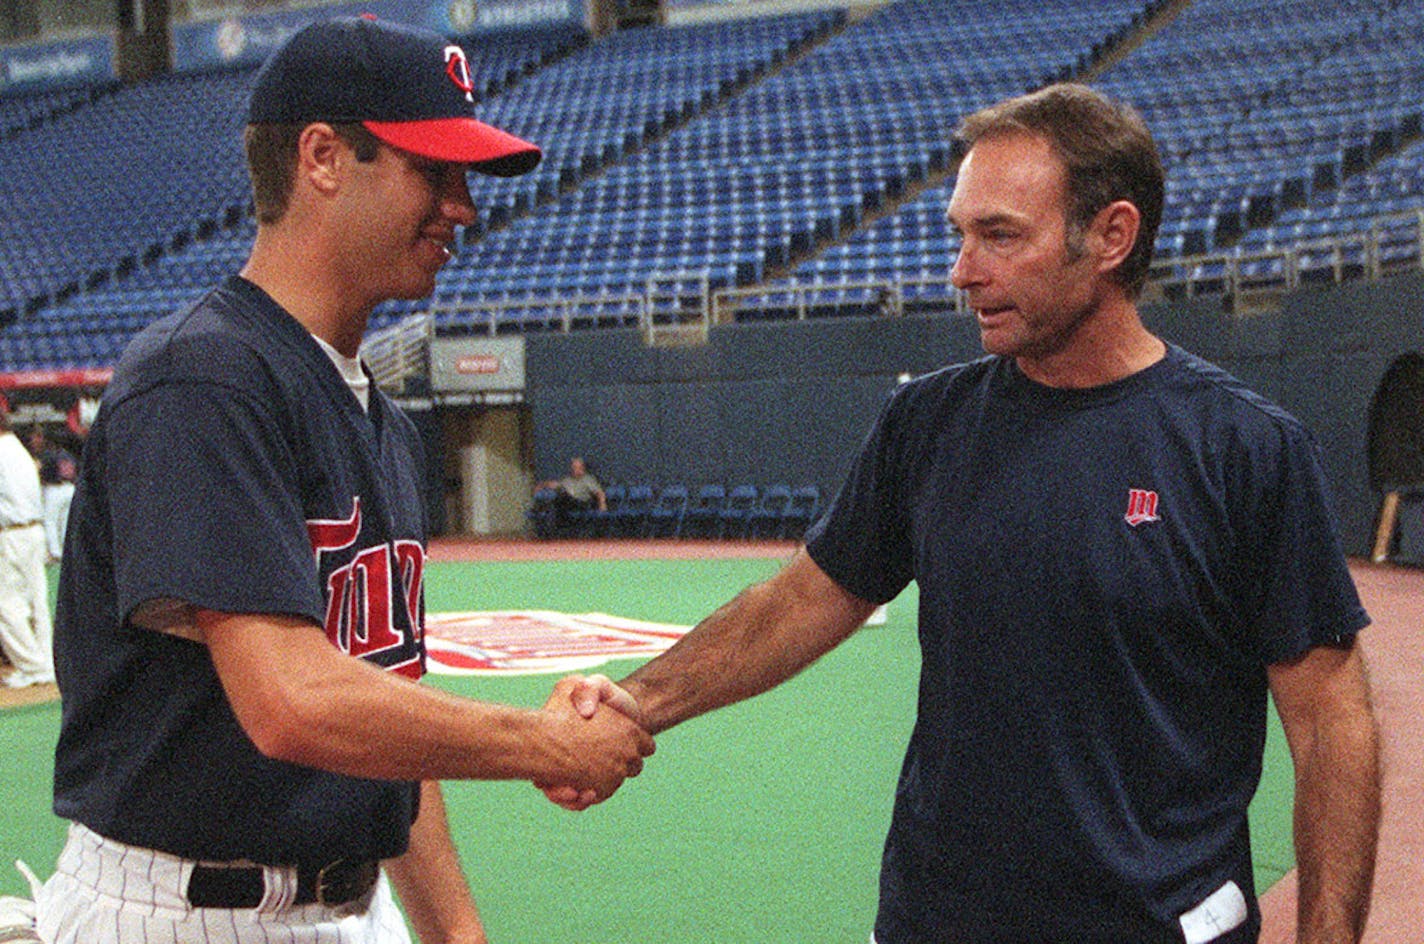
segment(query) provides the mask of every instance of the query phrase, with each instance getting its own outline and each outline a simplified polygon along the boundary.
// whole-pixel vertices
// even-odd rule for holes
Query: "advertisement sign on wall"
[[[434,392],[464,392],[523,391],[525,384],[525,351],[523,338],[433,338],[430,347],[430,381]]]
[[[254,66],[260,63],[290,36],[312,22],[334,16],[370,14],[393,21],[412,22],[411,16],[428,4],[429,0],[369,0],[363,3],[343,3],[294,11],[247,15],[172,26],[173,71],[182,72],[223,67]]]
[[[63,41],[47,42],[0,48],[0,93],[15,93],[104,83],[116,79],[114,41],[108,36],[94,36]]]
[[[255,14],[173,26],[172,33],[173,68],[177,73],[225,67],[256,66],[287,38],[313,21],[336,16],[370,14],[393,21],[418,25],[449,35],[470,35],[517,27],[573,22],[584,23],[584,0],[367,0],[357,3],[340,3],[294,11]]]

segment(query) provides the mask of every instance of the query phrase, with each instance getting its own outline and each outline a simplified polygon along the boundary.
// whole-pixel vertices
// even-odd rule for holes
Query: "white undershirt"
[[[369,394],[370,380],[362,368],[359,358],[348,358],[323,339],[313,334],[314,339],[330,358],[355,396],[365,412],[369,412]]]

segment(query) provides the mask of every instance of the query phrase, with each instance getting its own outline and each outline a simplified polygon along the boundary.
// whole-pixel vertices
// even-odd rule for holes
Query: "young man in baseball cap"
[[[567,679],[539,712],[481,703],[410,683],[423,674],[424,456],[416,428],[370,381],[356,354],[371,310],[379,301],[428,295],[459,228],[475,220],[466,172],[513,176],[537,164],[539,148],[475,119],[465,53],[436,34],[358,17],[318,23],[294,35],[257,75],[245,137],[259,230],[247,265],[197,304],[142,331],[121,358],[89,438],[59,593],[55,659],[65,706],[55,766],[55,812],[74,822],[55,874],[37,894],[38,931],[46,942],[409,941],[383,876],[388,874],[421,941],[478,944],[487,940],[450,839],[437,780],[471,778],[572,782],[600,800],[640,770],[653,741],[614,710],[585,721],[572,709]]]

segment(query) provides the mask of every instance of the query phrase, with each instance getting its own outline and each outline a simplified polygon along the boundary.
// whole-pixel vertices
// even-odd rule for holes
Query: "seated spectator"
[[[541,482],[538,487],[555,491],[556,526],[562,531],[568,527],[577,513],[595,509],[606,510],[606,495],[598,479],[588,470],[582,457],[573,457],[570,462],[570,474],[564,478]]]

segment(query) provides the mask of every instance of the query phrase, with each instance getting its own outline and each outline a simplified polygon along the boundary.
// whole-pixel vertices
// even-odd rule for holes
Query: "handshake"
[[[603,675],[582,676],[571,675],[558,682],[541,710],[553,728],[548,742],[552,755],[548,774],[534,778],[534,784],[554,803],[568,810],[581,811],[612,796],[625,779],[640,774],[644,758],[655,752],[655,743],[647,730],[637,702],[630,693]]]

